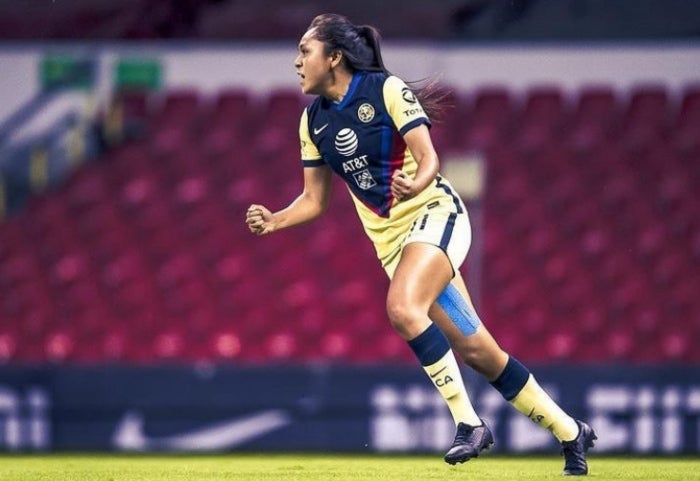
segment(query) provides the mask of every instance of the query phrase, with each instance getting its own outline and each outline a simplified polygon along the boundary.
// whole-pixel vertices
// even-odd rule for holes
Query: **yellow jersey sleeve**
[[[316,146],[311,139],[309,128],[308,115],[307,109],[304,109],[301,118],[299,129],[299,133],[301,152],[301,158],[304,166],[315,166],[323,164],[322,157]]]
[[[424,111],[418,100],[410,89],[403,80],[395,76],[389,76],[385,81],[383,87],[383,95],[386,108],[389,114],[401,135],[405,135],[408,131],[417,126],[423,124],[430,126],[430,121]]]

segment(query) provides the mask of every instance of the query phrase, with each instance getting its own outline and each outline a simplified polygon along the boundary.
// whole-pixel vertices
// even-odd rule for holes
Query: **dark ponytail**
[[[329,55],[335,51],[341,51],[347,68],[351,71],[383,72],[391,75],[384,65],[382,57],[380,44],[381,36],[375,27],[368,25],[355,26],[344,16],[336,14],[323,14],[314,18],[309,27],[316,29],[315,35],[316,39],[324,43],[326,54]],[[427,81],[405,82],[410,86],[426,113],[431,119],[439,121],[445,107],[444,101],[448,94],[445,90],[441,88],[434,78]]]
[[[374,27],[369,25],[363,25],[358,27],[358,32],[365,41],[373,53],[373,57],[372,68],[382,72],[389,73],[384,65],[381,53],[380,41],[381,37],[378,30]]]

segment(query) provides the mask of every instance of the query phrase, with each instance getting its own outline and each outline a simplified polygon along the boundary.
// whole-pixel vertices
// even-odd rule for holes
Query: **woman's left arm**
[[[412,178],[407,174],[400,170],[395,171],[392,176],[391,190],[394,197],[400,201],[412,198],[428,187],[435,178],[439,170],[439,160],[436,152],[433,146],[428,127],[425,125],[420,125],[408,131],[403,137],[408,147],[418,166],[414,177]]]

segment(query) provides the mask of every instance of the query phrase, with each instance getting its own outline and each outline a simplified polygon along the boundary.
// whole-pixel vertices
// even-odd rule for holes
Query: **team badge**
[[[368,190],[377,184],[368,169],[366,169],[359,172],[352,174],[358,186],[359,187],[364,190]]]
[[[368,123],[374,118],[375,114],[375,109],[371,104],[367,103],[363,103],[358,109],[357,113],[359,120],[364,123]]]

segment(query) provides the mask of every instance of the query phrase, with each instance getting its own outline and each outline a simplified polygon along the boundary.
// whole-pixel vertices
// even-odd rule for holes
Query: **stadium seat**
[[[593,148],[609,137],[615,130],[619,117],[619,107],[615,91],[607,85],[583,87],[579,93],[574,111],[573,125],[569,132],[569,137],[571,145],[580,150],[588,150]]]
[[[225,330],[212,333],[211,340],[210,339],[212,353],[211,358],[218,361],[234,361],[238,359],[242,351],[242,342],[240,337],[234,330]]]
[[[665,138],[668,134],[670,115],[670,109],[668,105],[668,94],[663,86],[648,86],[636,89],[631,94],[630,99],[622,120],[622,136],[625,147],[634,151],[638,151],[649,148],[649,146]]]
[[[495,145],[498,141],[509,129],[515,108],[509,91],[504,87],[484,87],[477,90],[471,103],[472,107],[469,119],[464,135],[464,146],[471,149],[487,149]]]
[[[528,151],[538,150],[561,135],[561,128],[568,119],[563,94],[557,86],[539,86],[526,92],[520,121],[521,126],[515,141],[519,148]]]
[[[14,361],[17,352],[18,338],[17,334],[8,330],[0,331],[0,365]]]

